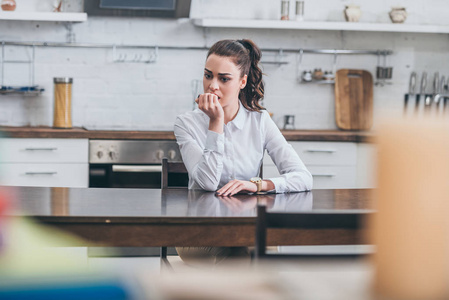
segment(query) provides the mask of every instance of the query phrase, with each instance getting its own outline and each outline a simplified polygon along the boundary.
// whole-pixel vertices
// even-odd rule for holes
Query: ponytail
[[[248,39],[244,39],[240,40],[222,40],[214,44],[209,50],[207,57],[213,54],[220,56],[231,57],[235,59],[235,62],[241,71],[241,77],[247,74],[247,82],[245,87],[239,92],[239,98],[243,106],[248,110],[260,112],[260,110],[265,110],[265,108],[260,105],[260,101],[264,98],[264,84],[262,80],[262,72],[258,65],[261,58],[261,51],[254,42]]]

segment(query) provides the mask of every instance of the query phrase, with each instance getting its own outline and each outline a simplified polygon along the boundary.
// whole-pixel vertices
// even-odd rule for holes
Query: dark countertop
[[[14,127],[0,126],[0,131],[5,137],[20,138],[76,138],[99,139],[114,139],[153,140],[176,140],[172,131],[124,131],[102,130],[87,130],[83,128],[61,129],[55,129],[51,127]],[[372,142],[374,138],[373,132],[359,131],[323,130],[281,130],[287,140],[292,141],[330,141],[353,142]]]
[[[310,192],[260,195],[251,195],[243,194],[232,197],[221,197],[212,192],[183,189],[131,189],[109,188],[62,188],[40,187],[11,187],[15,192],[19,206],[25,215],[39,216],[84,217],[149,217],[157,219],[159,217],[187,218],[198,217],[254,217],[257,201],[266,201],[270,210],[275,211],[333,212],[344,210],[363,210],[370,209],[372,204],[372,189],[342,189],[314,190]]]

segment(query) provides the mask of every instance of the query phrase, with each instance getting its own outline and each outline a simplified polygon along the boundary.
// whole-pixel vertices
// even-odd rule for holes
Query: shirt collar
[[[230,123],[235,124],[233,125],[239,129],[242,129],[244,125],[246,118],[247,111],[245,107],[239,102],[239,108],[238,112],[236,116]]]

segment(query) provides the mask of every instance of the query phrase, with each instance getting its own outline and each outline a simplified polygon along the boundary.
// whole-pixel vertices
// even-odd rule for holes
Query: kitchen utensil
[[[425,98],[425,91],[427,84],[427,72],[424,71],[422,74],[421,80],[420,89],[419,93],[416,95],[415,104],[415,114],[417,114],[419,110],[419,105],[421,93]]]
[[[440,77],[440,84],[438,90],[438,95],[440,94],[444,94],[445,92],[446,79],[444,75]],[[437,109],[437,113],[440,109],[440,107],[441,97],[439,97],[436,95],[435,94],[434,99],[435,105]],[[444,100],[444,97],[443,98]]]
[[[383,78],[386,79],[392,79],[392,77],[393,67],[384,67],[383,74]]]
[[[389,66],[388,68],[387,65],[387,56],[385,53],[383,56],[383,79],[392,79],[392,77],[393,67]]]
[[[284,122],[283,129],[286,130],[291,129],[295,129],[295,116],[293,115],[284,115]]]
[[[62,77],[58,78],[54,78],[54,118],[53,127],[58,128],[72,128],[71,109],[72,87],[73,79],[68,77]]]
[[[410,76],[409,83],[409,88],[408,93],[405,94],[404,101],[404,113],[406,113],[408,105],[409,98],[410,96],[414,96],[415,92],[416,82],[416,72],[412,72]]]
[[[429,113],[430,109],[431,109],[432,101],[438,93],[439,87],[439,73],[437,72],[435,72],[433,82],[432,90],[432,94],[427,94],[425,98],[425,109],[426,113]]]
[[[448,77],[444,88],[444,92],[445,94],[449,94],[449,77]],[[445,113],[446,111],[448,99],[448,97],[444,97],[443,102],[443,112]]]
[[[337,71],[335,79],[335,103],[336,107],[335,111],[336,115],[336,123],[339,128],[345,130],[367,130],[371,128],[373,120],[373,81],[371,73],[365,70],[347,69],[341,69]]]
[[[380,65],[381,56],[380,51],[379,51],[377,55],[377,60],[376,75],[376,79],[384,79],[384,67]]]
[[[312,81],[312,71],[303,71],[302,76],[302,80],[306,82],[308,82]]]

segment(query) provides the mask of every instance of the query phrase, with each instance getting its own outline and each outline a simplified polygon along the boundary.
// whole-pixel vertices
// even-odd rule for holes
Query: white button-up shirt
[[[215,191],[234,179],[249,181],[251,177],[257,177],[262,163],[265,150],[278,168],[280,176],[272,178],[264,178],[273,181],[277,193],[304,191],[312,189],[312,176],[290,144],[288,144],[281,132],[266,111],[259,112],[249,111],[240,104],[239,111],[233,120],[224,125],[224,129],[222,134],[208,130],[210,118],[199,109],[185,113],[177,117],[175,122],[174,131],[184,163],[189,173],[189,188]]]

